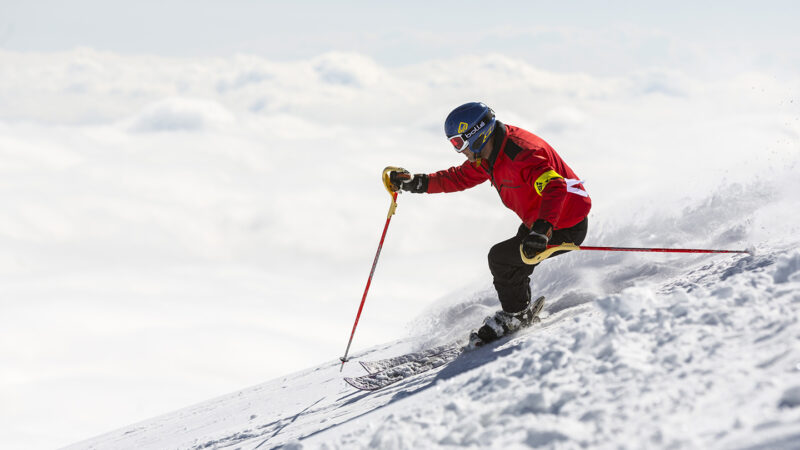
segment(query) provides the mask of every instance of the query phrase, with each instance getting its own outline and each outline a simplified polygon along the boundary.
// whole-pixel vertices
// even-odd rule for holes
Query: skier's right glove
[[[552,225],[547,221],[543,219],[537,219],[532,226],[529,234],[522,239],[522,250],[527,258],[533,258],[539,253],[547,249],[547,245],[552,235]]]
[[[411,175],[406,169],[401,169],[399,170],[390,172],[389,177],[390,182],[395,191],[402,190],[414,193],[423,193],[427,192],[428,184],[428,176],[424,174],[419,174]]]

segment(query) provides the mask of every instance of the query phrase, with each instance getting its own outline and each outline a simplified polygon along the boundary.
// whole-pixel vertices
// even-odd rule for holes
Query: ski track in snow
[[[77,444],[73,448],[324,448],[370,448],[491,447],[525,446],[549,448],[798,448],[800,444],[800,289],[800,252],[787,245],[755,256],[706,258],[658,284],[629,287],[589,302],[573,298],[549,300],[542,323],[503,343],[464,354],[451,363],[375,392],[359,392],[344,383],[336,361]],[[405,340],[355,355],[355,359],[374,359],[408,352],[416,344]],[[344,374],[364,373],[352,362]]]

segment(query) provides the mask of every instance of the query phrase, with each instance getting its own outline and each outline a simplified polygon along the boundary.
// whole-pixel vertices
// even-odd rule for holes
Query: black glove
[[[390,182],[395,191],[403,189],[402,190],[414,193],[423,193],[427,192],[428,184],[428,176],[424,174],[419,174],[411,175],[406,169],[401,169],[399,170],[390,172],[389,177]]]
[[[527,258],[533,258],[539,253],[547,249],[547,245],[552,235],[552,226],[548,221],[541,219],[537,219],[532,226],[529,234],[522,239],[522,250]]]

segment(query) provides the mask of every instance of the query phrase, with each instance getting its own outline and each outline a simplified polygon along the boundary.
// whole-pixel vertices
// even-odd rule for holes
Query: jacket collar
[[[507,132],[506,131],[506,126],[498,120],[496,124],[496,129],[492,137],[493,150],[492,153],[486,161],[488,170],[491,175],[496,161],[499,155],[503,150],[504,145]]]

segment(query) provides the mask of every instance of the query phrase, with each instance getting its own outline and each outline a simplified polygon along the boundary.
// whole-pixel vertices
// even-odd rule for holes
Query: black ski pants
[[[524,237],[529,233],[529,229],[522,223],[516,236],[494,245],[490,250],[488,256],[489,267],[493,277],[493,283],[496,289],[503,310],[510,313],[520,312],[526,308],[531,300],[530,277],[536,266],[526,264],[522,261],[520,253],[520,246]],[[588,221],[586,217],[581,222],[572,227],[553,231],[549,244],[554,245],[565,243],[581,244],[585,238],[588,228]],[[561,251],[553,254],[554,256],[567,252]]]

